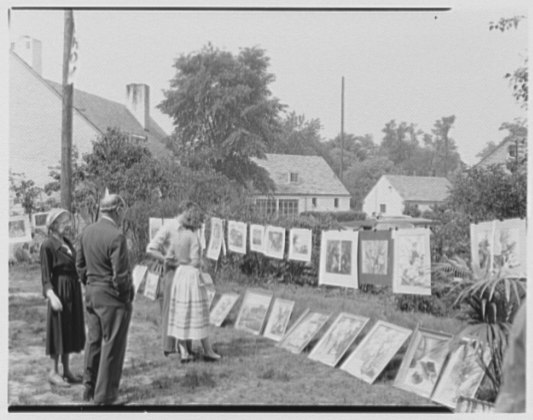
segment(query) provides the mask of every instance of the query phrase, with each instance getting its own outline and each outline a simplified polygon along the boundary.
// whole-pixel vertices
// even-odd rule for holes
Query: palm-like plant
[[[514,315],[526,293],[526,279],[513,277],[506,267],[501,267],[494,270],[481,270],[476,267],[469,267],[465,260],[459,257],[445,258],[433,267],[434,273],[439,277],[450,280],[456,284],[449,293],[458,292],[454,305],[460,305],[461,310],[458,316],[470,323],[452,343],[452,349],[458,345],[460,336],[468,336],[474,338],[482,355],[482,349],[488,349],[491,353],[491,360],[487,365],[480,356],[479,360],[491,382],[496,393],[500,388],[503,357],[507,344],[507,338]]]

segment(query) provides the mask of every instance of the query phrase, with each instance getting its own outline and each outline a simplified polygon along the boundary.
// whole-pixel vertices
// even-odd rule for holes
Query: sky
[[[384,125],[391,120],[416,124],[419,129],[429,133],[437,119],[455,114],[456,121],[450,133],[464,162],[474,164],[479,160],[476,156],[490,140],[498,144],[507,133],[499,130],[501,124],[526,115],[512,97],[512,90],[504,75],[522,65],[527,54],[528,29],[526,20],[518,28],[503,33],[489,30],[489,22],[527,13],[526,1],[468,2],[469,8],[456,6],[450,1],[437,4],[452,6],[452,11],[404,11],[382,12],[358,11],[223,11],[93,10],[73,10],[79,49],[79,67],[74,87],[119,102],[124,102],[127,83],[147,83],[150,87],[151,115],[168,134],[172,131],[171,119],[156,108],[175,73],[173,62],[178,56],[197,52],[209,42],[221,49],[237,54],[241,48],[256,46],[263,48],[270,59],[269,71],[277,78],[270,86],[273,95],[293,111],[309,120],[318,118],[322,124],[321,135],[326,141],[339,134],[341,129],[341,78],[345,77],[345,113],[344,132],[356,135],[371,134],[376,145],[382,141]],[[9,37],[12,42],[25,34],[42,41],[43,77],[59,82],[62,78],[64,12],[56,10],[10,10]],[[354,7],[357,1],[342,4]]]

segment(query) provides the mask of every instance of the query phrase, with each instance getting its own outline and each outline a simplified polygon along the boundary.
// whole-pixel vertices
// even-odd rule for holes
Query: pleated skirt
[[[60,300],[63,307],[62,311],[54,311],[49,301],[48,304],[46,322],[46,331],[45,350],[47,355],[53,356],[80,352],[84,347],[86,338],[85,334],[84,313],[81,288],[79,281],[75,278],[67,275],[60,275],[57,280],[57,286],[54,291]]]
[[[208,337],[209,317],[207,293],[200,278],[200,272],[197,268],[185,265],[180,265],[176,271],[171,285],[167,331],[168,335],[184,340],[187,339],[202,339]]]

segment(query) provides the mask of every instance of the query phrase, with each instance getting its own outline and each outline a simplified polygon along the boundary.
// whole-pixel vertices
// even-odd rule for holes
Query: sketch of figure
[[[372,274],[387,275],[388,241],[378,240],[366,240],[362,242],[362,253],[363,257],[362,262],[362,272],[366,274]]]
[[[270,231],[268,236],[269,246],[270,249],[279,252],[283,247],[282,241],[283,237],[283,235],[282,234],[278,232],[274,232]]]
[[[490,255],[490,242],[488,236],[488,232],[485,232],[485,235],[478,244],[478,249],[479,267],[481,270],[486,271],[489,269]]]
[[[408,241],[410,245],[407,257],[403,265],[401,275],[401,285],[423,285],[427,282],[424,277],[425,272],[424,259],[425,257],[423,253],[419,248],[418,240],[413,239]]]
[[[519,233],[517,229],[503,229],[497,232],[494,245],[494,264],[495,268],[502,268],[511,269],[520,265],[520,258],[518,254]]]
[[[241,232],[237,229],[232,229],[230,230],[229,239],[229,245],[241,248],[243,245],[243,237],[242,232]]]
[[[263,237],[263,233],[261,230],[257,229],[253,229],[252,232],[252,244],[257,246],[261,246],[262,244]]]
[[[283,346],[284,347],[294,352],[298,352],[302,350],[305,345],[309,342],[327,320],[328,316],[320,313],[310,313],[296,326],[294,330],[291,331],[284,341]]]
[[[327,273],[350,274],[351,270],[351,249],[352,243],[349,241],[331,240],[327,242],[326,271]]]
[[[210,322],[216,326],[220,326],[226,317],[237,300],[239,296],[235,294],[223,294],[213,309],[210,314]]]
[[[423,389],[432,389],[436,383],[443,363],[447,353],[447,339],[442,340],[424,336],[422,336],[410,364],[408,372],[407,379],[412,385],[416,385]]]
[[[267,337],[276,341],[280,341],[285,333],[295,303],[294,301],[276,298],[273,304],[271,313],[266,326],[264,334]]]

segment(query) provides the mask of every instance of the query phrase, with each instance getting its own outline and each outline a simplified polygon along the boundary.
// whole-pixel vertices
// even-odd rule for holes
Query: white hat
[[[46,221],[46,227],[49,229],[54,222],[64,213],[70,214],[69,213],[66,209],[60,208],[55,208],[50,210],[47,216]]]

